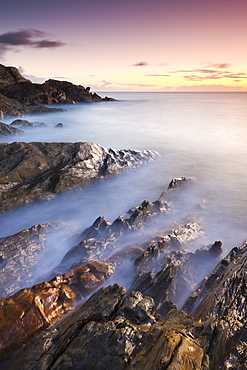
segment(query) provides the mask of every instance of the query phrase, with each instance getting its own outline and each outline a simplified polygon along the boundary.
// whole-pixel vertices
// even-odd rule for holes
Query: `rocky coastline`
[[[143,200],[111,222],[100,214],[88,228],[62,241],[69,246],[57,265],[42,273],[42,265],[47,255],[51,256],[50,245],[51,236],[71,228],[69,224],[57,221],[36,225],[0,239],[0,369],[47,370],[79,369],[146,370],[153,369],[186,370],[247,369],[247,309],[246,304],[247,274],[247,241],[234,247],[225,255],[221,240],[213,240],[209,243],[204,243],[205,231],[200,222],[200,204],[190,213],[167,227],[167,221],[181,205],[177,200],[182,198],[188,189],[193,189],[196,179],[180,177],[170,181],[155,201]],[[121,171],[134,169],[158,158],[158,153],[148,150],[119,149],[107,148],[95,143],[74,143],[14,142],[10,144],[0,142],[0,214],[40,202],[48,202],[61,193],[83,188],[96,181],[105,181],[105,177],[116,176]],[[6,101],[13,99],[22,106],[34,103],[28,90],[39,104],[71,102],[83,93],[94,102],[99,98],[82,87],[50,80],[38,88],[23,78],[16,69],[0,66],[0,92],[4,92]],[[12,125],[0,125],[3,135],[15,135],[29,123],[22,121]]]
[[[2,121],[4,116],[21,116],[28,113],[41,113],[64,110],[60,108],[45,107],[44,105],[82,103],[87,103],[105,101],[113,101],[113,98],[106,97],[102,98],[98,94],[90,92],[90,87],[84,87],[79,85],[75,85],[67,81],[60,81],[51,79],[46,81],[42,84],[33,83],[21,75],[17,68],[13,67],[7,67],[1,64],[0,65],[0,118]]]

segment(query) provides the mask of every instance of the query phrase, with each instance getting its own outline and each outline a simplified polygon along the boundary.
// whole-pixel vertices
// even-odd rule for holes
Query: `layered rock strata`
[[[75,187],[82,187],[94,180],[99,179],[105,176],[116,173],[124,169],[131,168],[149,161],[157,157],[157,153],[152,151],[119,150],[107,149],[97,144],[91,143],[27,143],[15,142],[10,144],[0,143],[0,193],[1,211],[6,211],[37,200],[42,200],[51,199],[54,195]]]
[[[172,369],[187,370],[242,369],[246,367],[247,350],[246,341],[246,295],[247,241],[240,247],[236,247],[218,263],[222,250],[222,243],[217,241],[191,252],[190,248],[199,244],[205,230],[195,222],[182,223],[174,229],[166,230],[161,223],[175,210],[171,200],[192,181],[181,178],[172,181],[168,188],[156,202],[144,201],[139,207],[135,207],[112,223],[100,217],[78,237],[78,242],[64,257],[61,263],[51,274],[57,275],[51,279],[24,289],[0,301],[0,331],[2,360],[0,369],[14,368],[47,370],[64,369],[149,369]],[[38,227],[23,231],[23,239],[27,241],[27,258],[30,244],[37,252],[45,246],[46,231],[56,225],[41,225],[40,230],[40,241],[37,236]],[[10,237],[4,241],[6,249],[2,262],[12,264],[14,270],[25,266],[24,260],[18,261],[18,244],[12,246]],[[116,284],[110,286],[108,281],[114,281],[121,272],[125,278],[130,274],[128,290]],[[147,228],[153,231],[143,236]],[[25,242],[20,249],[25,254]],[[97,291],[102,284],[106,286]],[[206,273],[206,278],[199,283]],[[176,305],[183,308],[177,310]],[[32,231],[35,237],[32,241]]]

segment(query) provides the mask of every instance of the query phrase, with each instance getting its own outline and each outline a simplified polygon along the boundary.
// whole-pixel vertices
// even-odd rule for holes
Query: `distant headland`
[[[23,77],[17,68],[13,67],[7,67],[1,64],[0,65],[0,114],[2,119],[3,116],[10,115],[19,116],[26,113],[37,113],[54,111],[62,109],[56,108],[48,108],[43,105],[60,104],[70,104],[79,102],[82,103],[98,102],[103,101],[113,101],[113,98],[106,97],[102,98],[98,94],[90,92],[90,87],[84,87],[80,85],[75,85],[67,81],[61,81],[50,79],[44,82],[43,84],[33,83],[29,80]]]

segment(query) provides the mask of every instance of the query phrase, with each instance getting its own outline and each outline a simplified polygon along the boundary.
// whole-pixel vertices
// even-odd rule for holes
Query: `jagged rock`
[[[4,116],[22,116],[22,114],[38,113],[42,113],[60,111],[64,111],[64,109],[60,108],[49,108],[44,106],[38,105],[30,105],[21,103],[14,99],[11,99],[7,97],[0,93],[0,115],[1,119],[4,119]]]
[[[3,359],[0,369],[8,367],[15,368],[44,370],[67,369],[122,369],[150,369],[150,367],[157,369],[162,367],[178,369],[208,369],[208,357],[204,352],[205,337],[203,335],[203,322],[194,320],[192,316],[180,310],[172,310],[165,319],[160,320],[154,309],[154,303],[151,298],[142,296],[141,292],[134,292],[124,297],[125,289],[115,284],[106,288],[102,288],[96,293],[83,305],[74,310],[68,318],[61,321],[49,329],[40,333],[27,344],[14,351]]]
[[[21,82],[25,82],[29,81],[22,76],[17,68],[13,67],[7,67],[1,64],[0,65],[0,86],[8,85],[12,85]]]
[[[11,126],[21,126],[21,128],[34,127],[46,127],[48,126],[44,123],[34,122],[30,122],[26,120],[18,119],[14,120],[11,124]]]
[[[64,109],[53,108],[49,108],[39,105],[42,104],[59,104],[81,102],[113,101],[115,99],[106,97],[102,98],[95,93],[90,93],[90,89],[75,85],[66,81],[49,80],[42,84],[36,84],[24,78],[15,67],[6,67],[0,63],[0,110],[3,115],[20,115],[24,113],[37,113],[63,110]]]
[[[98,217],[91,227],[87,228],[81,235],[81,242],[69,250],[61,261],[61,265],[56,268],[54,272],[59,271],[67,265],[76,262],[79,264],[84,264],[88,261],[91,261],[97,259],[108,258],[121,243],[121,237],[126,237],[129,233],[141,230],[149,225],[156,218],[161,214],[168,215],[172,208],[170,203],[162,201],[150,203],[151,202],[144,201],[140,207],[135,208],[129,217],[119,217],[112,223],[106,220],[102,216]]]
[[[12,127],[9,125],[2,122],[0,122],[0,136],[13,135],[17,135],[21,133],[23,133],[23,131],[18,129],[19,128]]]
[[[110,262],[96,261],[82,266],[61,276],[58,276],[48,282],[37,284],[30,288],[23,289],[14,295],[0,302],[0,349],[20,343],[34,333],[38,329],[53,322],[58,318],[63,316],[69,311],[75,308],[77,301],[83,301],[86,296],[96,290],[114,272],[114,265]]]
[[[1,166],[0,171],[1,210],[4,211],[38,200],[49,199],[56,194],[73,187],[81,187],[95,179],[119,172],[121,170],[142,164],[157,157],[157,153],[152,151],[118,150],[107,149],[97,144],[91,143],[19,143],[15,142],[10,144],[0,143],[0,162]]]
[[[35,269],[39,259],[40,252],[46,248],[47,239],[48,233],[56,230],[61,225],[53,223],[54,224],[38,225],[34,226],[30,229],[24,230],[12,236],[0,238],[0,296],[5,296],[14,293],[22,288],[34,283],[34,279]]]
[[[232,368],[240,369],[245,367],[247,360],[242,353],[246,353],[246,332],[247,308],[246,304],[247,270],[247,240],[242,246],[233,248],[229,254],[222,260],[218,264],[211,274],[204,279],[197,289],[185,303],[183,307],[186,311],[193,313],[196,318],[204,320],[209,328],[209,337],[207,351],[210,358],[210,369],[216,369],[228,362],[228,366],[224,368],[230,368],[229,357],[233,360]],[[239,363],[239,367],[235,367],[234,362]]]
[[[140,291],[146,296],[153,297],[156,304],[157,312],[164,317],[172,306],[167,302],[170,301],[181,307],[184,301],[196,287],[201,280],[213,267],[217,261],[222,250],[219,250],[219,255],[211,254],[211,247],[199,249],[194,252],[178,251],[164,252],[164,246],[160,243],[157,245],[152,245],[151,249],[155,256],[149,264],[140,264],[145,253],[135,261],[138,272],[134,278],[129,291],[136,290]],[[160,248],[162,253],[156,253]],[[199,237],[196,234],[192,237]]]
[[[5,354],[0,369],[10,368],[39,369],[47,370],[85,368],[90,369],[135,369],[140,370],[153,368],[214,370],[215,369],[243,369],[246,365],[246,344],[243,330],[246,322],[246,301],[243,296],[246,290],[246,281],[239,274],[245,274],[246,268],[246,255],[247,243],[243,247],[233,250],[229,256],[220,263],[212,275],[210,284],[199,305],[202,310],[206,303],[204,315],[196,313],[196,318],[182,310],[172,309],[163,319],[159,319],[154,309],[154,302],[150,297],[145,297],[139,292],[132,292],[124,298],[125,290],[116,285],[101,289],[96,293],[82,306],[73,311],[68,319],[64,320],[44,331],[18,349],[10,349]],[[240,304],[240,307],[232,307]],[[241,313],[239,317],[236,312]]]

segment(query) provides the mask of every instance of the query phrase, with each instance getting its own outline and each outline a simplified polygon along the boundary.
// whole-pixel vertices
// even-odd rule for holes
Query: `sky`
[[[68,81],[83,86],[90,86],[92,91],[100,92],[105,91],[247,91],[247,0],[127,0],[123,1],[113,0],[42,0],[42,2],[31,0],[9,0],[1,3],[0,24],[0,64],[17,67],[24,76],[33,82],[42,83],[49,78]]]

